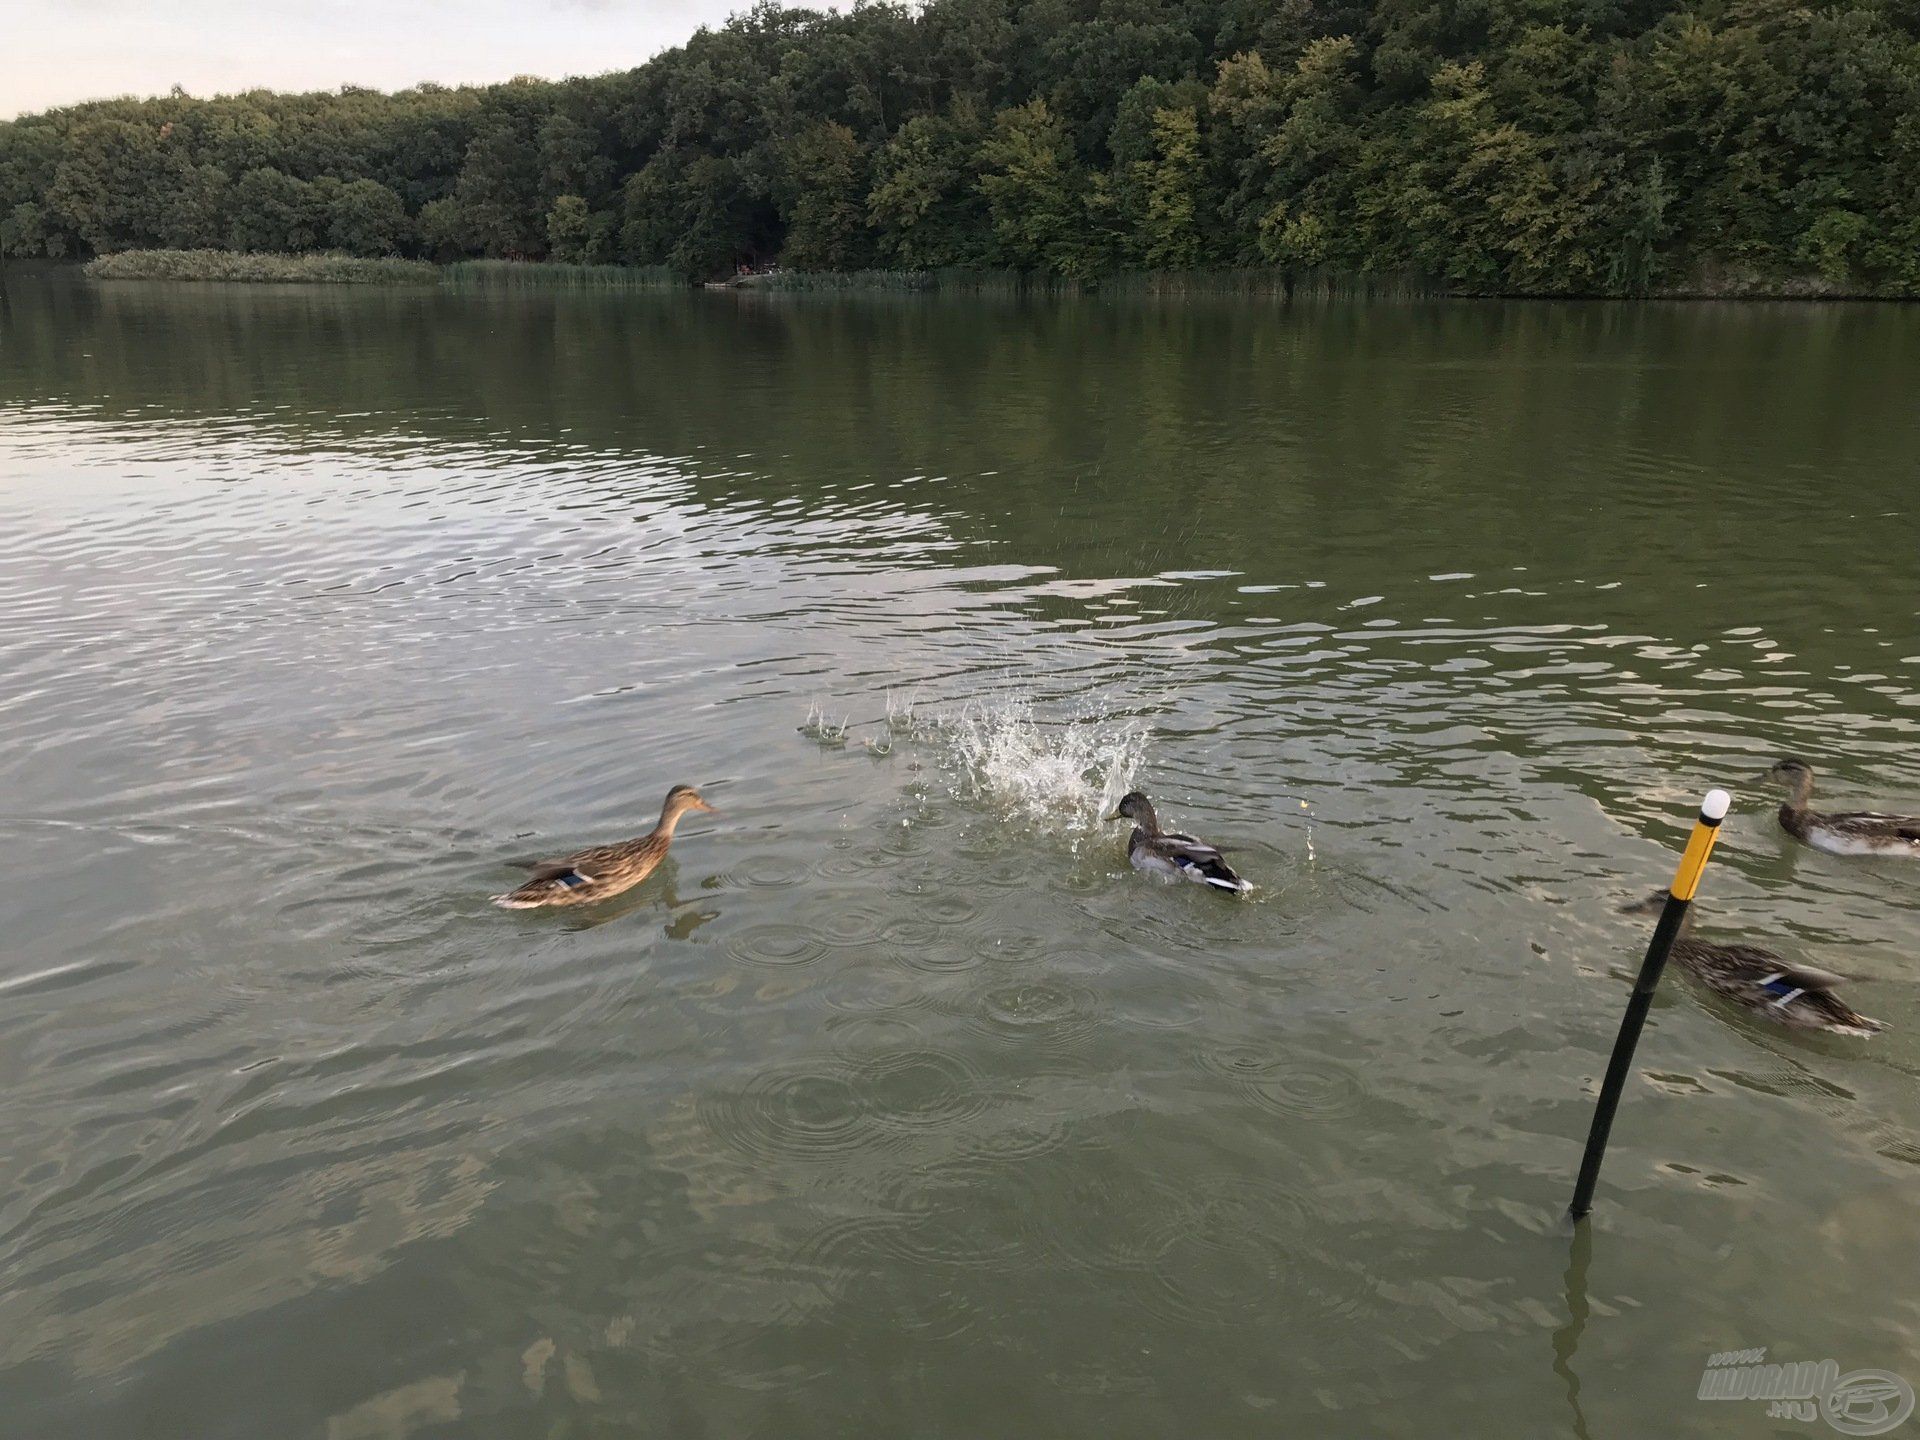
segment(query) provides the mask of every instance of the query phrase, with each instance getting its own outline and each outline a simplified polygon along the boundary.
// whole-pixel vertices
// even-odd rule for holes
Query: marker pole
[[[1726,791],[1714,788],[1705,796],[1698,819],[1678,867],[1627,1006],[1598,1099],[1570,1210],[1576,1220],[1590,1213],[1594,1191],[1620,1097],[1632,1066],[1632,1059],[1659,980],[1696,891],[1731,801]]]

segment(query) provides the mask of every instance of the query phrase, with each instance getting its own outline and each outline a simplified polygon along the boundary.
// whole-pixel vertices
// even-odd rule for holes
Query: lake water
[[[1738,1348],[1920,1377],[1912,1240],[1920,1223],[1920,868],[1794,848],[1755,774],[1786,752],[1819,766],[1825,799],[1920,807],[1920,311],[1812,306],[1382,305],[535,295],[116,287],[19,276],[0,333],[0,831],[8,856],[0,1010],[0,1435],[25,1437],[1071,1437],[1830,1434],[1696,1394],[1709,1353]],[[1703,891],[1705,928],[1855,976],[1849,998],[1893,1027],[1870,1043],[1800,1036],[1732,1012],[1669,975],[1620,1115],[1586,1252],[1563,1221],[1591,1101],[1649,925],[1617,907],[1666,881],[1701,792],[1720,783],[1737,801]],[[645,833],[674,782],[700,783],[724,814],[687,821],[662,872],[604,908],[502,913],[508,859]],[[1134,874],[1100,808],[1131,783],[1231,855],[1257,888],[1248,903]]]

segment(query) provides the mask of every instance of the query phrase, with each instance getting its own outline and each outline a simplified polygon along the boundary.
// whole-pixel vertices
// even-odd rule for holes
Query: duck
[[[1777,762],[1765,777],[1788,785],[1790,798],[1778,809],[1780,825],[1790,836],[1816,849],[1839,855],[1901,855],[1920,859],[1920,816],[1905,816],[1873,812],[1820,813],[1809,809],[1815,775],[1810,765],[1801,759],[1789,758]]]
[[[1238,895],[1245,895],[1253,887],[1228,865],[1219,849],[1187,834],[1161,831],[1153,805],[1145,794],[1136,790],[1125,795],[1107,821],[1132,820],[1135,825],[1128,842],[1128,858],[1134,868],[1179,877]]]
[[[668,792],[656,828],[648,835],[632,840],[584,849],[557,859],[522,862],[532,872],[528,880],[512,891],[490,897],[495,905],[508,909],[528,909],[589,904],[617,896],[650,876],[667,854],[676,828],[682,817],[692,811],[719,814],[693,786],[676,785]]]
[[[1886,1029],[1884,1022],[1857,1013],[1834,992],[1845,978],[1811,966],[1790,962],[1759,946],[1720,944],[1691,936],[1695,905],[1688,910],[1669,958],[1706,988],[1754,1014],[1789,1027],[1864,1038]],[[1627,913],[1652,913],[1664,907],[1669,893],[1663,889],[1624,908]]]

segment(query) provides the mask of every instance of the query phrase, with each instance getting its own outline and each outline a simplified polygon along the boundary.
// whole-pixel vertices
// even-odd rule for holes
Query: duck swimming
[[[1136,822],[1128,843],[1128,858],[1134,868],[1176,876],[1242,896],[1253,888],[1226,863],[1219,849],[1188,835],[1161,831],[1151,802],[1142,792],[1134,791],[1124,796],[1108,821],[1127,819]]]
[[[1794,838],[1814,848],[1840,855],[1892,854],[1920,858],[1920,817],[1868,812],[1821,813],[1809,809],[1815,773],[1805,761],[1791,758],[1781,760],[1767,772],[1767,778],[1787,784],[1790,798],[1779,809],[1780,826]]]
[[[1719,944],[1690,937],[1693,915],[1690,909],[1672,949],[1670,958],[1702,985],[1754,1014],[1789,1027],[1866,1038],[1886,1028],[1883,1022],[1859,1014],[1833,993],[1844,977],[1809,966],[1790,963],[1770,951],[1755,946]],[[1624,906],[1626,913],[1651,913],[1663,908],[1669,894],[1663,888],[1647,900]]]
[[[585,849],[558,859],[530,863],[530,880],[508,893],[490,897],[501,908],[525,909],[586,904],[608,899],[633,887],[652,873],[666,856],[677,824],[688,811],[716,812],[693,787],[677,785],[667,794],[657,826],[650,834],[634,840]]]

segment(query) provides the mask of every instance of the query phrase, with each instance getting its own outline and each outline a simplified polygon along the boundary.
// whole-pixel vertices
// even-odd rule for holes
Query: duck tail
[[[1208,885],[1239,896],[1245,896],[1253,887],[1223,861],[1215,859],[1201,867],[1201,878]]]
[[[1867,1038],[1888,1028],[1884,1021],[1862,1015],[1829,993],[1819,993],[1815,1010],[1827,1021],[1822,1027],[1831,1033],[1863,1038]]]

